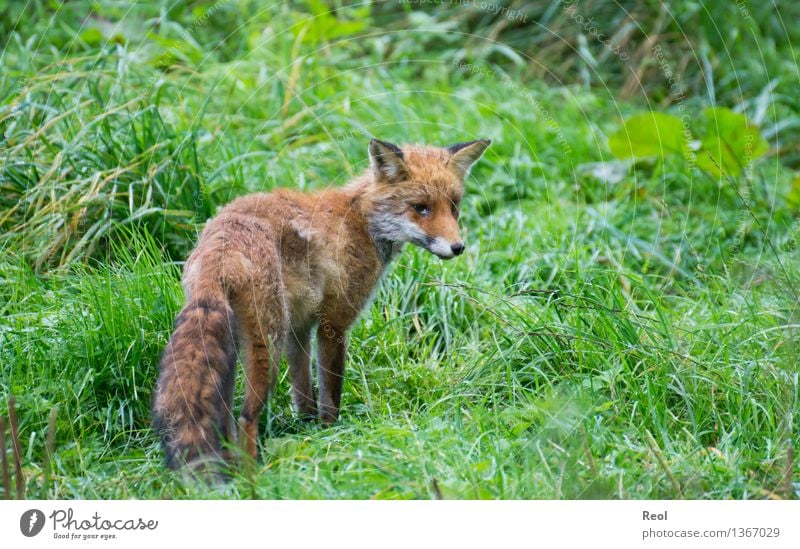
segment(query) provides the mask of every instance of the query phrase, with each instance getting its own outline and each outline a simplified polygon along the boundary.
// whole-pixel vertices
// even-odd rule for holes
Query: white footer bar
[[[800,548],[800,501],[425,501],[26,501],[0,501],[0,539],[5,547],[80,547],[137,548],[175,545],[176,549],[211,546],[227,549],[254,547],[346,549],[396,547],[410,548],[449,547],[568,547],[582,543],[587,547],[727,547]]]

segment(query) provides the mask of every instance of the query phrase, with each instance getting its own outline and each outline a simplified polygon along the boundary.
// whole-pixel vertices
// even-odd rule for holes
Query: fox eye
[[[453,216],[457,219],[458,219],[459,215],[459,205],[455,202],[451,204],[451,212]]]
[[[416,211],[417,214],[424,217],[430,214],[430,208],[425,204],[412,204],[412,208]]]

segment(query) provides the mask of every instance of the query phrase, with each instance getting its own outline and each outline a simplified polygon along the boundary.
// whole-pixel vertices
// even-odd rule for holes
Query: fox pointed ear
[[[369,155],[372,168],[376,181],[383,181],[393,183],[408,179],[408,170],[404,160],[404,156],[402,150],[393,144],[375,139],[372,139],[369,144]]]
[[[472,166],[482,155],[491,142],[488,138],[474,141],[454,144],[446,148],[451,155],[447,165],[451,170],[462,179],[466,178]]]

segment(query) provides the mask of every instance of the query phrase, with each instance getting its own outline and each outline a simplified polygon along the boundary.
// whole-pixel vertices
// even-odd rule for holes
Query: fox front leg
[[[320,420],[327,424],[333,423],[338,419],[344,373],[344,364],[346,352],[345,331],[334,328],[328,324],[322,322],[317,332],[318,348],[318,361],[319,401],[318,405]]]

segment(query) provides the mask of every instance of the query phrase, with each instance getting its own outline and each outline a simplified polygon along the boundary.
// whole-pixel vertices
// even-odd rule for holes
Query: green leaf
[[[789,192],[787,196],[787,204],[794,210],[800,210],[800,176],[795,176],[792,181]]]
[[[104,37],[102,33],[99,29],[95,28],[89,28],[80,33],[80,39],[85,43],[90,46],[98,46],[102,42]]]
[[[700,149],[697,155],[697,166],[714,176],[719,176],[723,173],[732,176],[737,176],[749,165],[768,150],[768,144],[761,135],[757,127],[747,121],[745,115],[731,111],[729,108],[706,108],[704,115],[706,126]]]
[[[313,15],[318,16],[323,16],[331,13],[332,8],[328,6],[321,0],[307,0],[306,4]]]
[[[304,25],[296,26],[295,35],[304,34],[302,42],[306,44],[317,44],[330,41],[343,36],[353,35],[365,29],[368,23],[363,19],[344,18],[345,13],[351,13],[336,10],[321,0],[307,0],[306,4],[313,15],[310,19],[303,13],[302,18]],[[365,12],[356,10],[351,14],[359,14]]]
[[[661,157],[667,155],[684,153],[688,148],[688,143],[683,131],[683,127],[680,119],[668,114],[656,112],[648,112],[628,118],[620,129],[609,138],[609,146],[613,155],[620,159],[656,156]]]

